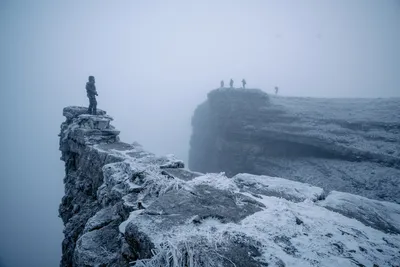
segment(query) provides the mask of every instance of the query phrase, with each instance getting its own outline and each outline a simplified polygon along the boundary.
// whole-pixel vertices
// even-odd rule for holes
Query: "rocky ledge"
[[[65,193],[59,211],[65,226],[61,266],[129,266],[148,267],[245,266],[397,266],[400,261],[400,205],[366,198],[346,193],[336,192],[327,193],[319,187],[275,177],[238,174],[230,179],[222,173],[204,174],[190,171],[184,168],[184,163],[171,156],[159,157],[147,152],[139,144],[127,144],[119,141],[118,132],[110,124],[111,118],[102,110],[97,116],[85,115],[84,108],[68,107],[63,110],[67,120],[61,125],[60,148],[65,165]]]
[[[400,99],[329,99],[286,97],[270,96],[259,89],[237,89],[221,88],[210,92],[206,101],[197,108],[192,120],[193,127],[189,160],[189,169],[202,172],[217,172],[224,171],[229,177],[242,172],[280,177],[307,183],[324,188],[328,192],[332,190],[347,192],[375,199],[400,203]]]

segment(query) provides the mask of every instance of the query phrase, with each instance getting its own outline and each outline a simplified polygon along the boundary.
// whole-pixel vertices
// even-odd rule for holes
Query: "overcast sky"
[[[147,149],[158,154],[173,153],[186,161],[191,130],[190,119],[196,106],[204,100],[208,91],[219,86],[220,79],[234,79],[237,86],[242,78],[246,78],[247,86],[272,92],[274,86],[279,86],[282,95],[321,97],[400,97],[400,0],[337,0],[269,1],[265,0],[139,1],[86,1],[32,1],[0,0],[0,112],[1,116],[0,205],[0,257],[6,266],[57,266],[60,258],[62,234],[62,224],[57,211],[63,192],[63,163],[59,160],[58,135],[63,106],[88,104],[84,85],[89,75],[95,75],[98,94],[98,107],[104,109],[115,118],[114,124],[121,132],[122,140],[128,142],[138,141]]]

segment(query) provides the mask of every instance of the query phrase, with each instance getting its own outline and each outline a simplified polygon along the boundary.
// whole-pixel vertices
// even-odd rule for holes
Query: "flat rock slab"
[[[88,108],[79,106],[68,106],[63,109],[63,116],[65,116],[68,120],[83,114],[88,114]],[[106,111],[99,109],[97,109],[97,115],[105,115],[106,113]]]
[[[103,144],[98,145],[99,148],[106,151],[116,150],[121,151],[127,151],[135,149],[136,148],[132,145],[126,143],[120,142],[113,142],[115,143]]]
[[[366,225],[387,233],[391,233],[400,234],[400,205],[395,203],[373,200],[364,197],[342,192],[332,191],[326,198],[326,199],[318,204],[328,209],[358,220]]]
[[[76,266],[118,266],[118,262],[121,257],[120,250],[120,245],[119,232],[116,227],[109,226],[103,228],[86,233],[80,237],[76,244],[74,256]]]
[[[97,212],[94,216],[90,218],[86,224],[84,229],[84,233],[99,229],[104,227],[112,222],[116,221],[121,218],[120,217],[117,213],[116,207],[114,206],[109,206]]]
[[[195,172],[192,172],[188,170],[177,168],[164,168],[162,172],[162,174],[172,178],[176,178],[181,179],[185,181],[188,181],[200,176],[203,175],[203,174]]]
[[[241,190],[255,194],[259,194],[267,196],[272,196],[279,197],[295,202],[299,202],[303,201],[307,199],[312,201],[316,201],[322,198],[324,192],[322,188],[321,188],[298,182],[280,178],[267,176],[262,176],[247,174],[239,174],[233,177],[233,178],[237,185]]]
[[[141,216],[146,216],[162,229],[165,231],[180,224],[184,224],[191,221],[196,224],[205,219],[214,218],[223,223],[233,222],[237,223],[248,216],[254,213],[262,210],[263,204],[249,197],[238,193],[234,193],[224,190],[220,190],[207,185],[198,185],[192,191],[180,190],[172,190],[153,202]]]

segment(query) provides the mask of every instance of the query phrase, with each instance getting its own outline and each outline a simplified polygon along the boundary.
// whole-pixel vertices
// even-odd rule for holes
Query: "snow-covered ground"
[[[344,199],[332,193],[324,201],[325,193],[322,188],[280,178],[245,174],[239,174],[232,178],[227,178],[223,173],[199,175],[189,180],[179,179],[177,175],[171,178],[161,174],[159,166],[165,164],[153,156],[137,157],[139,151],[112,152],[137,156],[120,163],[105,165],[105,185],[99,190],[106,196],[116,189],[124,196],[125,204],[135,207],[140,201],[146,209],[136,209],[130,213],[129,218],[120,224],[119,230],[128,239],[140,238],[142,242],[137,249],[149,250],[148,256],[135,261],[136,266],[154,267],[159,266],[268,266],[327,266],[396,266],[400,260],[400,236],[388,233],[372,224],[341,214],[341,207],[337,208],[338,213],[324,207],[340,203]],[[365,216],[375,216],[367,207],[363,207],[364,201],[372,201],[379,204],[382,218],[387,218],[391,224],[400,213],[400,205],[392,203],[371,200],[349,194],[346,205],[357,206]],[[132,183],[144,189],[137,193],[128,193]],[[128,179],[136,173],[147,173],[142,178]],[[179,168],[174,171],[188,172]],[[399,225],[395,223],[395,228],[400,231]]]
[[[134,226],[136,233],[146,234],[154,245],[152,258],[139,260],[136,266],[221,266],[230,265],[226,262],[232,261],[232,266],[276,266],[374,266],[396,266],[400,261],[400,236],[386,233],[365,225],[357,220],[329,210],[320,205],[318,200],[323,194],[323,189],[279,178],[240,174],[232,179],[220,174],[206,174],[187,182],[179,181],[179,186],[166,192],[157,199],[149,199],[147,210],[133,211],[128,220],[121,224],[120,231],[125,234],[125,230]],[[223,222],[226,218],[222,216],[215,216],[197,218],[195,213],[192,214],[182,207],[193,203],[185,198],[177,198],[177,202],[171,202],[170,195],[178,195],[185,190],[197,193],[196,186],[202,186],[230,192],[233,197],[236,192],[261,204],[262,208],[237,222]],[[249,259],[249,265],[236,265],[232,256],[221,248],[227,248],[239,240],[245,243],[246,251],[250,253],[253,245],[257,251]],[[400,205],[376,201],[382,205],[382,212],[386,211],[383,207],[387,205],[395,205],[395,210],[391,209],[386,215],[391,216],[400,211]],[[362,205],[356,195],[348,205]],[[237,208],[241,210],[240,198],[236,197]],[[207,210],[211,208],[206,205],[200,208]],[[176,216],[184,218],[177,223]],[[178,181],[169,181],[175,185]],[[183,208],[174,208],[175,204]],[[173,188],[166,183],[165,187]]]

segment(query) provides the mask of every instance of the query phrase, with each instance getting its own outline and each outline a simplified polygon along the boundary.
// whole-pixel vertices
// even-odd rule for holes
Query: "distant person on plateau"
[[[225,87],[224,86],[224,82],[225,81],[221,80],[220,85],[221,88]]]
[[[243,88],[245,88],[246,82],[246,80],[244,79],[242,80]]]
[[[232,80],[234,79],[230,79],[230,88],[233,88],[234,81]]]
[[[96,96],[98,96],[95,85],[95,80],[94,76],[89,76],[88,80],[89,80],[86,84],[87,97],[89,98],[89,104],[88,113],[94,115],[98,114],[97,113],[97,109],[96,111],[97,105]]]
[[[277,96],[279,89],[276,85],[275,87],[275,93]]]

